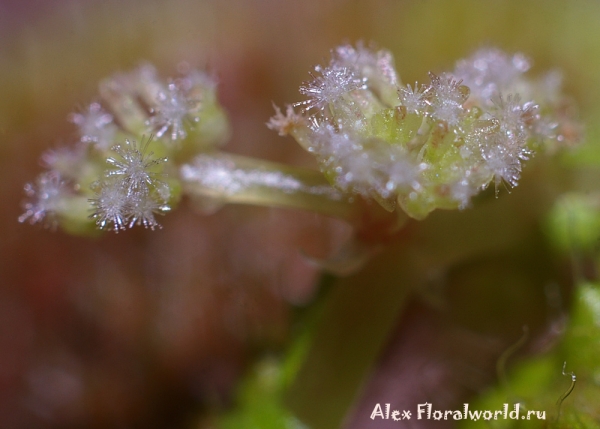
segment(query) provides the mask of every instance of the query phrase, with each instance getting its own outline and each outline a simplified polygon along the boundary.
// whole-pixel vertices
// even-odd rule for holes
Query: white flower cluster
[[[174,142],[184,139],[188,136],[188,130],[200,121],[200,116],[205,103],[205,98],[211,98],[216,86],[216,82],[210,75],[194,70],[189,72],[187,65],[181,65],[185,72],[182,77],[165,81],[161,80],[154,66],[146,63],[140,66],[132,72],[116,75],[101,84],[101,92],[113,109],[118,111],[121,120],[125,119],[127,127],[139,127],[134,130],[138,133],[151,133],[158,138],[167,137],[170,141]],[[142,110],[143,117],[135,118],[139,113],[134,110]],[[125,103],[126,99],[135,107],[128,107]],[[120,106],[115,109],[115,100]],[[128,112],[122,109],[129,109],[133,110]]]
[[[94,211],[91,216],[100,228],[112,228],[116,232],[135,225],[142,225],[153,230],[160,226],[153,215],[171,210],[168,204],[170,193],[169,186],[158,178],[158,173],[152,171],[153,167],[167,161],[167,158],[157,159],[152,158],[153,152],[147,153],[149,140],[139,149],[135,141],[126,140],[125,145],[117,145],[112,148],[118,156],[108,158],[107,162],[115,168],[105,171],[105,177],[92,185],[98,195],[90,201]]]
[[[326,66],[316,66],[310,80],[299,87],[306,100],[288,106],[283,114],[279,107],[267,125],[282,135],[289,134],[314,155],[325,178],[314,171],[300,172],[286,166],[218,154],[214,149],[229,137],[228,119],[216,98],[216,82],[208,75],[182,66],[180,78],[160,80],[154,67],[146,63],[131,72],[117,74],[100,83],[100,99],[69,118],[80,131],[75,148],[49,151],[42,158],[48,170],[25,188],[28,199],[20,222],[57,224],[76,233],[86,233],[90,227],[118,231],[138,225],[151,229],[160,227],[155,216],[170,210],[183,193],[207,199],[208,207],[230,201],[312,209],[349,219],[354,215],[348,204],[354,194],[373,199],[390,212],[399,207],[412,218],[423,219],[436,208],[463,209],[470,204],[472,197],[491,184],[517,186],[524,162],[540,149],[552,150],[578,140],[578,126],[572,118],[572,110],[560,90],[560,76],[553,72],[535,80],[526,76],[531,64],[522,54],[509,55],[495,49],[484,49],[457,63],[454,71],[429,75],[429,83],[404,85],[396,72],[392,53],[358,44],[340,46],[332,51],[332,58]]]
[[[70,191],[67,184],[56,171],[48,171],[39,175],[35,184],[29,183],[25,185],[25,192],[29,200],[24,205],[25,211],[19,218],[20,223],[27,221],[32,224],[45,221],[47,226],[54,228],[56,227],[56,220],[54,215],[60,207],[64,198]]]
[[[199,122],[202,104],[202,93],[196,90],[200,88],[208,88],[212,89],[216,86],[216,82],[206,74],[195,71],[182,78],[168,81],[166,86],[160,82],[156,72],[152,66],[146,64],[145,69],[146,88],[153,88],[153,93],[144,93],[150,106],[150,112],[152,116],[146,121],[147,125],[153,129],[157,137],[168,136],[171,141],[176,141],[187,137],[187,128]]]
[[[35,183],[26,185],[25,190],[28,200],[24,203],[25,213],[19,218],[19,222],[41,223],[54,227],[59,218],[75,219],[73,207],[87,212],[77,220],[83,225],[93,220],[97,227],[117,231],[139,224],[151,229],[159,227],[155,215],[169,210],[172,197],[171,183],[161,179],[163,167],[168,157],[183,149],[190,132],[195,132],[192,147],[212,147],[222,140],[227,128],[225,115],[216,104],[216,81],[207,74],[189,69],[183,64],[182,77],[162,81],[153,66],[145,64],[131,72],[116,74],[100,84],[100,101],[95,101],[80,112],[71,114],[68,119],[78,128],[78,140],[72,148],[63,148],[47,152],[41,157],[48,170],[39,176]],[[149,146],[162,155],[155,158]],[[201,121],[208,117],[209,126]],[[138,146],[136,140],[144,142]],[[151,137],[144,140],[144,135]]]
[[[323,172],[339,190],[374,198],[388,210],[393,210],[398,203],[409,216],[420,219],[436,208],[466,208],[473,196],[494,181],[497,190],[500,185],[516,186],[520,177],[523,161],[529,159],[537,148],[558,146],[576,140],[576,135],[562,131],[574,128],[564,98],[560,92],[560,80],[553,73],[535,81],[524,74],[529,68],[529,61],[521,54],[509,55],[495,49],[483,49],[466,59],[459,61],[454,71],[437,75],[430,72],[428,84],[402,85],[396,73],[391,54],[386,51],[375,51],[360,45],[356,48],[346,45],[333,50],[330,65],[314,68],[321,74],[299,88],[310,99],[293,105],[305,107],[300,115],[289,106],[285,116],[278,110],[267,126],[283,134],[291,134],[306,149],[315,155]]]

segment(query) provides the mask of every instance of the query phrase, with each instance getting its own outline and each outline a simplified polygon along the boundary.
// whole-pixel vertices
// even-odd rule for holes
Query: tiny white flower
[[[96,184],[97,190],[96,189],[97,197],[89,200],[94,212],[90,216],[95,222],[98,227],[102,229],[113,229],[116,233],[126,228],[128,216],[128,204],[129,206],[127,191],[118,181],[103,181],[100,183]]]
[[[450,125],[457,125],[461,119],[464,113],[463,105],[469,95],[469,88],[463,85],[461,80],[457,81],[450,76],[445,74],[440,77],[432,73],[429,73],[431,80],[431,85],[426,91],[430,97],[425,101],[431,108],[431,114],[433,118],[443,121]]]
[[[420,86],[415,82],[414,88],[407,84],[404,88],[404,86],[399,89],[398,94],[402,105],[406,108],[407,112],[412,113],[416,113],[418,114],[427,108],[426,96],[425,92],[427,87]]]
[[[112,150],[117,153],[119,157],[109,157],[106,161],[115,168],[106,172],[107,177],[120,177],[127,189],[129,194],[133,193],[139,190],[145,190],[150,186],[154,186],[157,182],[157,173],[151,171],[153,167],[168,160],[166,158],[152,159],[153,152],[148,153],[147,149],[151,139],[149,139],[139,149],[135,141],[126,140],[124,144],[115,145]]]
[[[155,96],[156,105],[152,107],[151,111],[153,115],[147,122],[155,131],[156,136],[160,138],[165,134],[173,141],[187,138],[186,123],[193,124],[199,122],[200,118],[201,102],[199,98],[190,97],[189,92],[184,90],[175,82],[170,82],[165,89],[161,89]]]
[[[304,95],[309,96],[308,100],[294,104],[294,106],[304,106],[304,110],[319,109],[321,110],[330,103],[332,103],[339,99],[344,95],[355,90],[365,88],[366,79],[356,75],[354,71],[347,67],[332,64],[330,67],[315,66],[315,71],[320,74],[316,76],[311,73],[312,81],[306,82],[301,86],[299,92]]]
[[[153,230],[157,228],[162,228],[155,219],[155,214],[162,214],[162,213],[170,210],[169,206],[143,193],[139,193],[130,197],[128,203],[129,215],[130,219],[129,226],[130,228],[136,225],[142,225],[146,228]]]
[[[113,116],[103,110],[102,106],[98,103],[92,103],[84,113],[74,113],[70,115],[70,121],[78,126],[80,135],[81,142],[95,145],[102,150],[106,150],[114,144],[114,138],[116,131],[116,127],[113,121]]]
[[[51,170],[39,175],[34,184],[29,183],[25,185],[24,189],[28,200],[24,204],[25,211],[18,219],[21,223],[26,222],[33,224],[44,222],[45,226],[54,228],[56,224],[56,213],[60,207],[65,196],[69,193],[66,181],[61,176],[57,171]]]

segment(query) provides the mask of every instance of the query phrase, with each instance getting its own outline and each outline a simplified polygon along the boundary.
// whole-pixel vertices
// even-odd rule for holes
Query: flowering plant
[[[493,182],[497,194],[501,186],[516,187],[524,162],[537,152],[553,153],[579,139],[569,102],[561,93],[559,73],[553,71],[535,80],[526,76],[531,63],[521,54],[509,55],[496,49],[483,49],[458,62],[453,72],[429,75],[429,84],[402,85],[390,52],[359,45],[343,45],[334,50],[328,66],[316,66],[312,79],[299,88],[309,99],[287,106],[285,114],[278,108],[267,125],[282,135],[291,134],[300,145],[316,157],[322,177],[314,172],[216,152],[228,135],[227,119],[216,98],[216,81],[205,73],[186,70],[181,78],[161,82],[152,66],[144,65],[132,72],[113,76],[100,84],[101,103],[93,102],[86,111],[71,115],[71,121],[79,128],[80,140],[74,148],[47,152],[42,159],[49,169],[25,189],[30,199],[19,221],[59,223],[71,231],[87,231],[91,219],[98,228],[119,231],[138,224],[154,230],[159,225],[154,215],[164,213],[177,204],[182,192],[198,200],[203,207],[213,209],[226,202],[234,202],[299,207],[356,221],[355,196],[377,201],[385,210],[421,220],[435,209],[466,209],[474,196]]]
[[[343,45],[332,51],[332,58],[326,66],[316,66],[310,80],[299,87],[307,99],[277,110],[266,126],[283,135],[290,135],[317,160],[318,171],[225,153],[219,149],[231,134],[225,111],[217,102],[215,77],[181,66],[181,77],[163,81],[152,66],[145,64],[131,72],[114,75],[100,84],[100,98],[81,112],[70,115],[70,121],[78,127],[78,139],[73,148],[48,151],[41,158],[48,170],[24,188],[28,198],[19,222],[40,223],[78,234],[92,234],[96,229],[120,231],[140,225],[152,230],[160,228],[157,216],[173,210],[185,195],[204,211],[214,211],[228,202],[304,209],[344,219],[363,232],[378,228],[378,221],[384,219],[384,234],[392,235],[410,218],[424,221],[436,208],[465,210],[477,204],[473,198],[493,184],[497,197],[502,187],[517,187],[525,162],[537,154],[545,157],[577,143],[580,132],[570,100],[562,94],[560,75],[554,71],[533,79],[527,75],[531,62],[521,54],[508,54],[493,48],[482,49],[457,63],[453,71],[429,75],[429,83],[409,85],[402,83],[390,52],[360,45]],[[280,381],[278,387],[289,384],[289,380]]]
[[[356,48],[347,45],[336,48],[329,65],[314,67],[319,75],[299,88],[309,99],[294,105],[303,107],[304,115],[297,115],[289,105],[284,116],[279,109],[269,125],[281,134],[290,134],[307,150],[315,155],[325,176],[340,190],[376,199],[386,209],[392,211],[397,205],[412,218],[423,219],[435,208],[464,209],[469,205],[472,197],[493,182],[497,193],[502,182],[511,187],[517,186],[523,163],[537,151],[554,151],[557,147],[572,144],[576,138],[573,134],[573,123],[560,90],[560,77],[554,72],[537,79],[525,77],[531,63],[521,54],[509,55],[495,49],[484,49],[458,62],[454,72],[437,75],[429,73],[430,83],[402,86],[394,66],[392,54],[384,50],[374,51],[360,44]]]
[[[216,100],[216,81],[206,73],[184,70],[180,78],[162,82],[153,66],[146,64],[131,72],[114,75],[100,84],[100,96],[103,103],[93,102],[84,112],[71,114],[70,119],[78,128],[79,140],[74,147],[49,151],[41,157],[48,170],[37,178],[36,183],[26,185],[26,193],[30,198],[19,221],[34,223],[43,222],[52,228],[59,224],[71,232],[88,232],[92,223],[100,229],[111,229],[117,232],[137,224],[152,229],[159,227],[155,215],[165,213],[180,199],[180,186],[172,172],[174,165],[170,160],[191,151],[207,150],[224,142],[228,134],[228,123],[224,112]]]

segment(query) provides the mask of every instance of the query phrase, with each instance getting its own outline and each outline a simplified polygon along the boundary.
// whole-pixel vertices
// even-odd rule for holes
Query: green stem
[[[286,403],[296,417],[311,429],[339,428],[352,403],[358,399],[361,389],[383,348],[410,294],[411,279],[405,274],[394,269],[399,265],[395,260],[390,263],[389,257],[397,255],[389,254],[382,259],[376,259],[354,276],[338,279],[330,291],[305,360],[286,394]]]
[[[333,188],[320,172],[300,167],[295,167],[237,155],[216,152],[197,156],[192,163],[182,166],[180,170],[184,192],[193,197],[216,204],[235,203],[274,207],[302,209],[338,218],[356,225],[364,215],[362,205]]]

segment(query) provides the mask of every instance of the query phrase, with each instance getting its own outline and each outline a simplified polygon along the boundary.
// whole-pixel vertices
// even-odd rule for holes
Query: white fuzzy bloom
[[[130,193],[121,181],[107,179],[96,184],[96,198],[89,200],[93,210],[91,217],[100,229],[114,230],[116,232],[130,228],[136,225],[140,225],[153,230],[161,227],[156,220],[154,215],[163,213],[171,209],[165,201],[149,192],[141,191]]]
[[[93,222],[101,229],[112,229],[118,231],[138,225],[151,229],[159,228],[156,215],[171,209],[168,204],[179,196],[178,176],[164,181],[163,164],[172,156],[182,159],[193,151],[199,152],[214,148],[224,142],[229,133],[229,126],[226,115],[217,100],[216,81],[210,74],[191,69],[185,62],[179,65],[177,78],[166,80],[160,77],[152,64],[143,63],[131,71],[118,73],[101,81],[99,87],[99,100],[68,116],[69,121],[76,125],[78,135],[72,148],[61,148],[45,152],[42,157],[43,164],[50,171],[40,176],[36,183],[26,185],[27,200],[24,204],[25,211],[18,221],[35,223],[43,220],[61,224],[68,230],[85,231],[85,227]],[[133,139],[145,135],[153,136],[139,145]],[[162,156],[155,156],[150,147]],[[130,136],[130,141],[120,136]]]
[[[478,146],[487,169],[491,171],[495,178],[496,192],[503,181],[513,188],[518,184],[522,168],[522,161],[528,160],[533,153],[528,146],[528,140],[531,136],[532,123],[539,118],[536,105],[530,102],[521,104],[519,95],[510,95],[504,97],[500,94],[492,100],[492,108],[488,110],[488,114],[493,115],[494,122],[497,126],[494,132],[479,135],[473,140]]]
[[[484,105],[489,105],[492,98],[500,93],[517,92],[527,89],[527,85],[523,85],[523,74],[529,70],[531,63],[523,54],[518,53],[511,56],[497,49],[480,49],[469,57],[458,62],[452,74],[471,89],[471,96]]]
[[[112,229],[116,232],[135,225],[142,225],[153,230],[160,227],[154,215],[170,210],[167,201],[170,196],[170,190],[167,184],[159,179],[159,173],[153,172],[154,167],[166,161],[166,158],[152,159],[153,152],[148,152],[149,140],[139,149],[135,141],[126,140],[125,144],[112,147],[119,156],[107,158],[107,162],[115,168],[107,171],[105,177],[95,184],[97,198],[89,199],[94,211],[91,217],[101,229]]]
[[[129,215],[127,190],[119,182],[115,181],[109,182],[105,181],[98,184],[97,197],[89,200],[94,212],[89,216],[94,220],[98,227],[102,229],[112,229],[116,232],[126,229],[127,222]]]
[[[189,94],[174,82],[170,82],[165,89],[158,91],[155,98],[156,105],[152,107],[151,111],[153,115],[146,123],[156,130],[156,136],[160,138],[164,135],[168,135],[172,141],[186,138],[187,134],[185,125],[188,123],[193,124],[199,122],[200,118],[201,100],[198,98],[190,97]]]
[[[87,145],[80,143],[71,148],[65,147],[49,150],[48,150],[41,155],[42,164],[48,169],[57,171],[65,179],[76,181],[81,175],[86,165]]]
[[[336,101],[346,94],[352,91],[365,88],[366,78],[358,76],[352,69],[344,66],[340,66],[334,63],[328,67],[316,66],[315,71],[320,74],[316,76],[311,73],[312,81],[306,82],[300,87],[300,93],[309,97],[308,100],[294,104],[294,106],[304,106],[304,110],[317,109],[322,109],[327,105]]]
[[[130,219],[129,226],[130,228],[136,225],[142,225],[146,228],[153,230],[157,228],[161,228],[161,225],[156,221],[155,214],[162,214],[165,212],[171,210],[169,206],[159,199],[153,198],[149,195],[142,193],[138,193],[131,196],[128,200],[128,214]]]
[[[114,144],[114,138],[116,131],[116,127],[113,121],[113,116],[103,110],[102,106],[98,103],[92,103],[84,113],[74,113],[69,116],[70,121],[78,126],[80,135],[81,142],[95,145],[102,150],[106,150]]]
[[[277,131],[280,136],[285,136],[290,132],[292,128],[302,122],[303,118],[299,115],[294,112],[293,106],[289,105],[286,106],[286,112],[287,113],[283,114],[280,108],[274,104],[275,114],[266,124],[269,129]]]
[[[517,186],[520,176],[522,168],[521,163],[520,152],[513,151],[506,143],[502,141],[502,136],[495,135],[491,140],[491,143],[482,149],[481,154],[485,162],[486,166],[494,176],[495,180],[496,192],[497,192],[502,181],[513,187]]]
[[[347,67],[353,70],[356,75],[365,77],[370,81],[381,81],[390,86],[397,86],[399,81],[395,68],[392,54],[386,50],[375,50],[365,47],[362,43],[358,43],[356,48],[348,44],[337,47],[333,52],[334,60],[338,66]]]
[[[117,157],[109,157],[106,161],[115,168],[106,172],[107,177],[120,177],[126,188],[129,194],[145,190],[150,186],[154,186],[157,182],[157,173],[151,171],[153,167],[167,161],[167,158],[152,159],[153,152],[148,153],[147,150],[150,140],[149,140],[139,149],[135,141],[126,140],[124,145],[119,144],[113,147],[113,151],[120,155]]]
[[[420,87],[416,82],[413,88],[408,84],[400,88],[398,92],[401,104],[406,108],[407,112],[412,113],[420,113],[426,109],[428,105],[427,101],[426,96],[427,87],[421,85]]]
[[[29,183],[25,185],[24,189],[28,200],[24,204],[25,211],[18,219],[20,223],[27,222],[34,224],[44,222],[46,226],[54,227],[56,222],[55,216],[57,211],[61,208],[64,198],[69,192],[66,182],[57,171],[51,170],[39,175],[34,184]]]
[[[387,198],[399,189],[419,189],[419,175],[427,168],[426,164],[420,164],[411,156],[405,148],[399,145],[391,145],[381,140],[373,138],[367,141],[363,141],[349,133],[337,130],[330,125],[323,125],[316,132],[312,151],[323,168],[334,171],[336,175],[336,186],[342,190],[356,193],[366,196],[376,194],[383,198]]]
[[[472,197],[494,181],[497,191],[502,182],[513,188],[519,181],[524,161],[530,158],[538,147],[559,146],[565,141],[575,142],[578,136],[577,127],[564,107],[564,99],[559,90],[559,79],[553,73],[542,80],[534,80],[525,76],[531,64],[522,54],[508,55],[496,49],[479,50],[472,57],[459,61],[453,73],[430,74],[431,84],[398,86],[399,78],[391,69],[393,62],[390,52],[369,50],[360,44],[355,48],[346,44],[333,51],[329,68],[317,68],[321,76],[302,86],[300,92],[312,98],[296,105],[308,106],[301,117],[288,112],[285,116],[280,112],[271,120],[270,127],[284,134],[290,134],[306,149],[316,156],[320,169],[340,191],[375,199],[385,208],[392,211],[397,203],[410,216],[420,220],[436,208],[467,208]]]
[[[472,184],[467,177],[462,177],[454,183],[450,185],[450,192],[451,196],[454,200],[459,202],[458,209],[464,209],[468,207],[470,203],[471,198],[480,190]]]
[[[425,91],[429,96],[426,102],[431,108],[431,114],[434,119],[443,121],[450,125],[457,125],[460,121],[465,111],[463,105],[469,95],[469,88],[463,85],[461,85],[462,81],[457,81],[449,75],[443,75],[439,77],[430,72],[431,84]]]

